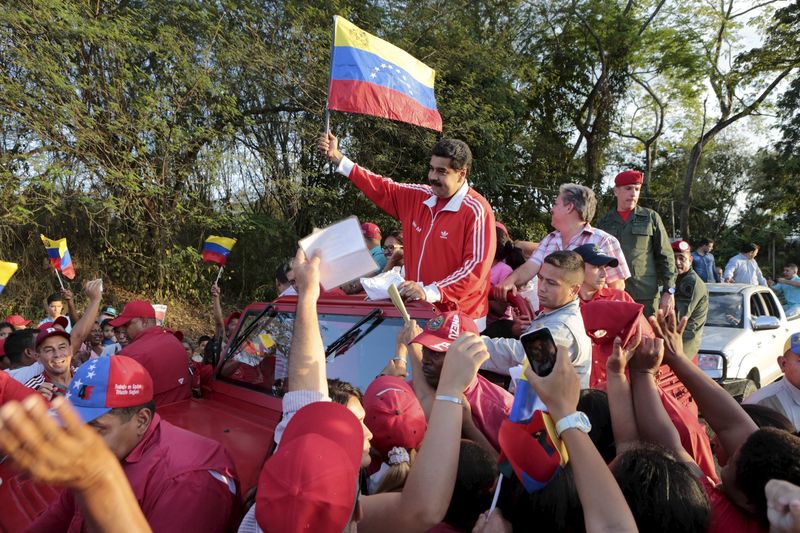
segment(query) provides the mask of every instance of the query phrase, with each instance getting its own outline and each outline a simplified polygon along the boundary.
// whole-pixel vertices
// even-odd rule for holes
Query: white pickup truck
[[[767,287],[738,284],[721,284],[713,283],[707,285],[709,294],[709,308],[707,320],[698,356],[698,364],[708,375],[719,382],[737,399],[742,400],[759,388],[779,378],[782,374],[776,358],[783,353],[784,344],[789,335],[800,330],[800,314],[788,319],[775,293]]]

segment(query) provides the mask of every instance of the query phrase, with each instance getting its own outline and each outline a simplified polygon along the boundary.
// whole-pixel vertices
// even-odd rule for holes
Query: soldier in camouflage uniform
[[[677,277],[675,300],[676,315],[679,320],[685,316],[689,318],[682,336],[686,355],[692,359],[698,352],[708,312],[708,291],[705,283],[691,267],[693,260],[689,244],[682,240],[676,240],[672,245],[676,265]]]
[[[666,311],[673,309],[676,276],[674,259],[668,235],[660,216],[654,211],[637,205],[643,177],[641,172],[628,170],[618,174],[615,179],[614,193],[617,199],[617,209],[608,213],[598,222],[597,226],[617,238],[620,243],[632,276],[626,280],[625,289],[636,302],[643,305],[645,316],[653,315],[659,302],[659,287],[661,287],[660,307]]]

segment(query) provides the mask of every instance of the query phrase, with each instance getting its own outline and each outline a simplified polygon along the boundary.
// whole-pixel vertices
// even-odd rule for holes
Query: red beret
[[[674,252],[678,253],[691,251],[691,247],[686,241],[678,239],[672,242],[671,246]]]
[[[641,172],[633,170],[627,170],[619,173],[615,178],[615,186],[625,186],[635,184],[643,184],[643,175]]]

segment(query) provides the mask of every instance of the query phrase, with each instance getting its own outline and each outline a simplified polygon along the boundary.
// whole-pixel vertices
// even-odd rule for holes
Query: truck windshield
[[[709,295],[709,305],[706,326],[737,328],[742,327],[743,309],[743,302],[742,295],[737,293],[729,293],[711,292]]]
[[[344,380],[358,387],[363,391],[394,355],[396,337],[403,324],[402,318],[384,318],[379,311],[365,315],[319,314],[321,334],[327,354],[327,377]],[[227,381],[231,381],[277,396],[284,395],[288,370],[288,358],[293,326],[294,313],[281,312],[262,316],[246,338],[223,365],[219,377]],[[249,311],[242,318],[239,331],[244,333],[258,316],[257,312]]]

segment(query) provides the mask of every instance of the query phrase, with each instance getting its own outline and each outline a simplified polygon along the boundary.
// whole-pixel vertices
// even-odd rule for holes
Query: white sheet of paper
[[[390,285],[399,285],[405,281],[403,277],[400,273],[398,266],[393,269],[376,276],[367,278],[361,278],[361,284],[366,293],[369,300],[373,300],[389,299],[388,289]]]
[[[352,280],[366,275],[377,270],[378,266],[367,249],[361,231],[360,225],[357,218],[353,216],[318,230],[298,242],[308,258],[319,249],[321,258],[320,265],[320,282],[325,291],[330,290]]]

